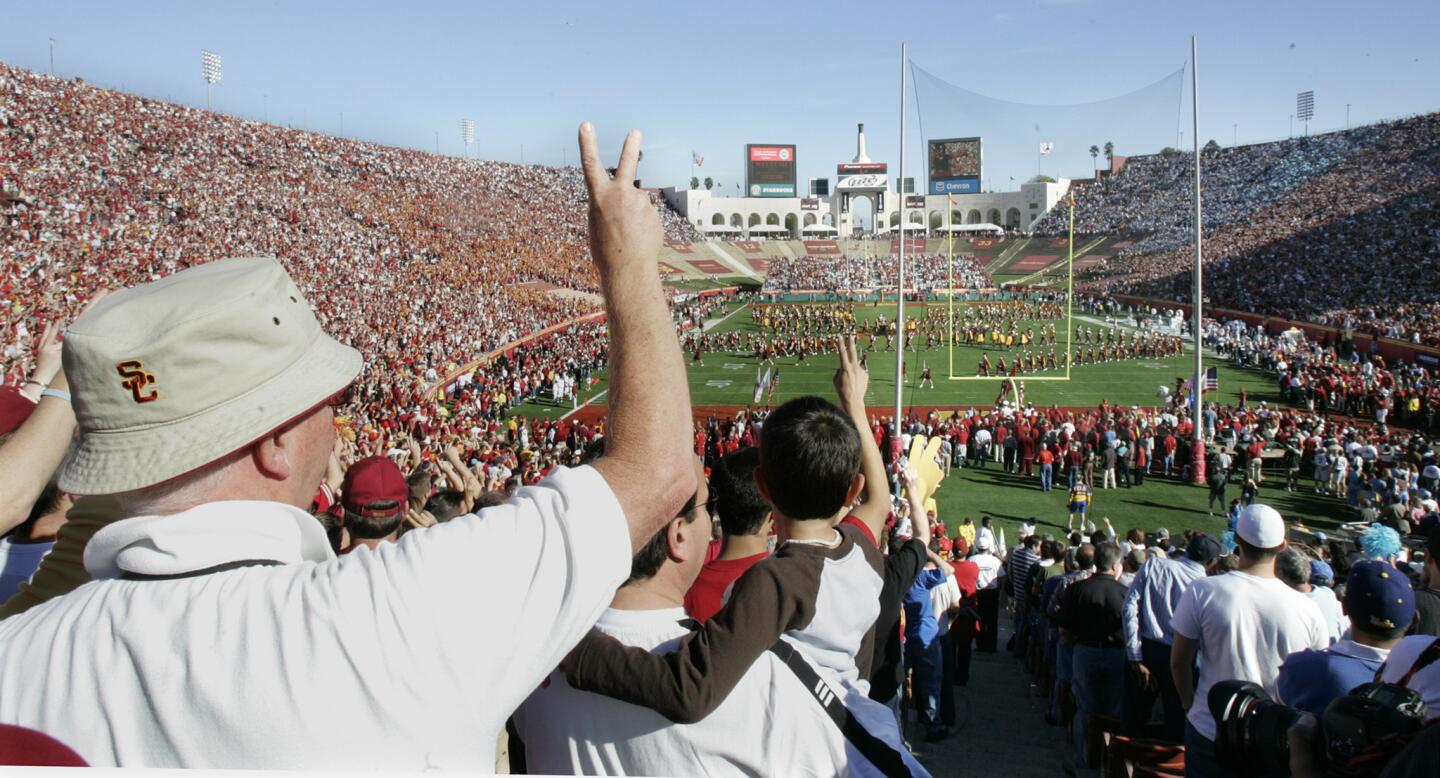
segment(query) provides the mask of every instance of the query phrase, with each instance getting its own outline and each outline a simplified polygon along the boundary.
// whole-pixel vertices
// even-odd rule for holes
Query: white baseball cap
[[[1257,503],[1244,507],[1237,519],[1236,534],[1248,544],[1261,549],[1271,549],[1279,546],[1286,540],[1286,527],[1280,513],[1270,506]]]
[[[58,486],[67,493],[86,495],[123,493],[162,483],[230,455],[311,412],[345,389],[361,371],[362,359],[356,349],[340,344],[323,331],[302,292],[274,258],[235,258],[205,263],[162,279],[110,295],[75,321],[67,332],[62,357],[79,429],[79,441],[62,467]]]

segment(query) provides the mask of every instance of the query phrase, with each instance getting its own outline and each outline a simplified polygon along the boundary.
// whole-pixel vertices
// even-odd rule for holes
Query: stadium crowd
[[[580,132],[583,172],[454,160],[239,121],[0,66],[0,176],[4,193],[5,389],[0,392],[0,483],[5,491],[0,644],[0,758],[46,764],[154,767],[494,770],[503,731],[511,770],[547,773],[928,775],[907,744],[901,700],[915,711],[926,743],[945,741],[956,721],[952,686],[968,682],[972,651],[996,651],[1002,617],[1014,626],[1011,648],[1043,682],[1058,721],[1074,701],[1075,767],[1088,761],[1098,716],[1128,716],[1142,729],[1152,711],[1131,701],[1143,688],[1191,712],[1183,739],[1196,774],[1220,774],[1203,693],[1220,679],[1252,679],[1309,711],[1348,691],[1349,664],[1325,688],[1310,681],[1357,643],[1367,672],[1398,680],[1430,643],[1405,629],[1440,635],[1440,573],[1434,540],[1422,571],[1413,569],[1398,534],[1435,525],[1436,453],[1424,437],[1390,428],[1377,402],[1372,423],[1333,419],[1319,408],[1205,407],[1046,409],[1000,400],[993,410],[909,419],[902,440],[864,408],[868,378],[853,340],[840,342],[834,401],[803,396],[766,412],[694,423],[676,330],[701,325],[724,304],[705,297],[672,306],[658,279],[660,242],[689,237],[634,180],[641,137],[629,135],[612,179],[588,124]],[[1141,488],[1148,477],[1184,477],[1193,425],[1212,443],[1212,499],[1232,474],[1246,480],[1228,537],[1094,533],[1091,488]],[[988,517],[948,532],[929,499],[947,471],[996,461],[1048,490],[1063,476],[1078,533],[1045,539],[1029,523],[1012,549]],[[1266,450],[1280,448],[1324,489],[1339,466],[1356,473],[1355,515],[1374,525],[1357,548],[1318,543],[1309,559],[1289,556],[1284,522],[1258,498]],[[1294,398],[1335,374],[1372,392],[1433,391],[1426,374],[1393,369],[1220,330],[1214,343],[1243,359],[1267,359]],[[537,394],[573,406],[601,367],[609,370],[609,415],[600,422],[516,418],[503,411]],[[1440,666],[1406,677],[1440,716]],[[944,257],[917,262],[917,287],[945,284]],[[1324,585],[1342,583],[1352,631],[1341,638],[1339,600]],[[859,278],[894,284],[883,258]],[[966,285],[989,282],[972,261]]]
[[[894,288],[898,283],[899,263],[897,254],[874,257],[819,257],[806,255],[796,258],[783,257],[772,260],[767,270],[763,291],[768,293],[798,291],[871,290],[884,287]],[[945,255],[926,255],[906,257],[906,289],[932,290],[947,288],[952,280],[956,288],[978,289],[993,287],[993,282],[973,255],[964,254],[953,256],[953,264]]]
[[[1429,114],[1312,137],[1202,151],[1207,295],[1220,307],[1307,320],[1432,346],[1440,345],[1440,288],[1435,271],[1440,218],[1434,207],[1440,179],[1440,114]],[[1136,236],[1137,240],[1099,268],[1100,277],[1086,288],[1144,295],[1164,300],[1188,300],[1193,262],[1193,153],[1130,157],[1121,173],[1076,190],[1077,232]],[[1036,224],[1043,234],[1061,234],[1067,225],[1053,212]]]

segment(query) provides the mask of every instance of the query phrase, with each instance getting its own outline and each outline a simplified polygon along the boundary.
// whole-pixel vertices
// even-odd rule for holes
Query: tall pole
[[[1350,104],[1346,103],[1346,130],[1350,129]]]
[[[903,385],[906,343],[904,294],[906,283],[906,267],[905,263],[906,245],[906,196],[904,190],[907,113],[906,104],[908,54],[907,44],[902,42],[900,105],[900,142],[898,196],[899,212],[899,235],[896,333],[901,345],[897,350],[895,385],[895,410],[892,449],[892,461],[898,462],[899,448],[901,444],[903,409]]]
[[[52,77],[55,75],[54,62],[54,53],[55,39],[51,36],[49,39],[49,72]],[[1348,116],[1348,104],[1347,106],[1347,118]]]
[[[1203,359],[1202,216],[1201,187],[1201,160],[1198,127],[1198,60],[1196,38],[1192,34],[1192,140],[1194,152],[1194,201],[1195,257],[1193,273],[1192,324],[1194,343],[1194,379],[1192,388],[1193,404],[1192,483],[1201,484],[1206,482],[1202,411],[1204,382]]]

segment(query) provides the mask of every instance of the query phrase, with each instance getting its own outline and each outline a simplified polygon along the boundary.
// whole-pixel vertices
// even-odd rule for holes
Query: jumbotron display
[[[979,192],[982,173],[982,143],[979,137],[930,140],[928,147],[929,194],[954,194]]]
[[[750,197],[796,197],[796,146],[792,144],[746,144],[746,189]]]

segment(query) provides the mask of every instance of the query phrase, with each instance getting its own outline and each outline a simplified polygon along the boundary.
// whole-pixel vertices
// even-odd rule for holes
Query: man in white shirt
[[[1174,636],[1170,668],[1182,706],[1188,710],[1185,736],[1187,777],[1239,775],[1221,766],[1215,752],[1216,723],[1207,704],[1212,685],[1222,680],[1247,680],[1261,685],[1274,697],[1279,668],[1289,654],[1309,648],[1322,649],[1329,645],[1328,634],[1318,607],[1308,598],[1285,585],[1275,574],[1276,558],[1286,548],[1285,525],[1278,511],[1259,503],[1246,507],[1238,517],[1236,535],[1240,558],[1238,570],[1196,581],[1186,590],[1171,620]],[[1200,657],[1198,685],[1193,682],[1196,656]]]
[[[816,702],[794,673],[774,653],[766,652],[751,666],[724,701],[707,718],[692,724],[674,724],[650,709],[571,687],[559,671],[553,673],[516,712],[514,721],[524,749],[526,770],[538,774],[633,775],[713,775],[717,774],[846,775],[851,761],[841,731],[829,719],[808,714]],[[668,524],[633,558],[630,577],[601,616],[595,627],[627,644],[667,654],[696,626],[684,610],[684,596],[702,568],[713,521],[705,506],[709,494],[702,477],[697,492],[681,515]]]
[[[1348,621],[1334,592],[1326,586],[1317,585],[1312,579],[1316,576],[1314,564],[1323,565],[1319,572],[1325,579],[1333,579],[1333,573],[1327,564],[1319,560],[1311,560],[1296,549],[1288,549],[1277,558],[1276,575],[1289,586],[1313,601],[1319,609],[1327,632],[1329,643],[1335,644],[1349,627]]]
[[[986,526],[982,526],[976,540],[975,553],[968,559],[979,567],[976,583],[981,630],[976,639],[976,651],[995,653],[998,637],[999,597],[999,579],[1004,563],[994,554],[995,542],[993,532]],[[984,519],[988,525],[989,517]]]
[[[593,127],[586,123],[579,134],[591,208],[591,249],[605,296],[610,336],[612,399],[607,454],[592,467],[562,469],[495,508],[408,534],[398,542],[335,559],[322,526],[306,511],[326,472],[335,437],[333,410],[361,370],[361,355],[324,333],[300,290],[275,259],[220,259],[109,297],[80,317],[67,333],[63,357],[81,434],[60,475],[59,489],[72,494],[117,494],[127,517],[96,532],[83,554],[92,581],[0,624],[0,720],[51,734],[95,766],[283,769],[494,770],[494,745],[506,719],[592,625],[626,575],[631,555],[671,519],[696,487],[685,372],[658,277],[659,219],[646,194],[632,187],[641,136],[629,135],[613,180],[598,158]]]

